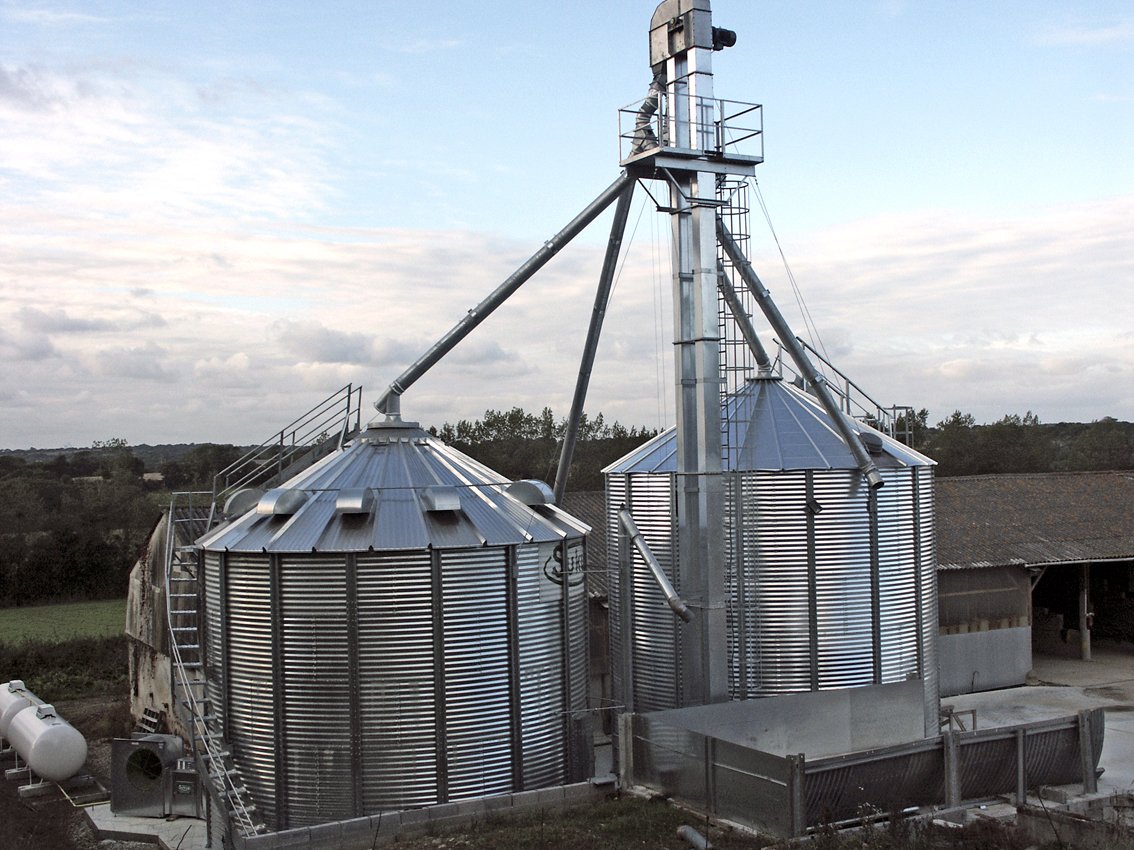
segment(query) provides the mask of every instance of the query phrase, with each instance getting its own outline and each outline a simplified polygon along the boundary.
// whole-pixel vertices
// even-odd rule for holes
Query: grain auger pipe
[[[718,287],[755,360],[760,378],[770,376],[772,372],[771,362],[745,309],[736,291],[723,268],[718,265]]]
[[[399,396],[423,375],[475,328],[612,203],[635,179],[624,171],[615,181],[564,228],[545,243],[538,251],[482,301],[468,312],[466,316],[406,370],[393,381],[374,405],[377,410],[390,416],[400,415]]]
[[[718,216],[717,223],[718,241],[757,302],[772,328],[788,351],[801,375],[814,389],[820,403],[832,420],[871,488],[876,489],[884,485],[881,474],[871,459],[851,424],[849,417],[837,404],[823,376],[814,366],[748,261],[741,251],[722,220]]]
[[[624,507],[619,510],[620,523],[631,541],[643,558],[655,581],[663,593],[668,604],[677,616],[687,623],[692,621],[692,613],[685,602],[678,594],[662,569],[654,554],[640,532],[628,509]]]

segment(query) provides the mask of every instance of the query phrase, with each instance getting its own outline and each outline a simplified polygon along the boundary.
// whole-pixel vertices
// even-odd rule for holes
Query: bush
[[[30,691],[47,702],[96,696],[118,696],[128,693],[127,670],[127,638],[123,635],[101,638],[80,638],[59,642],[32,640],[17,644],[0,643],[0,680],[22,679]]]

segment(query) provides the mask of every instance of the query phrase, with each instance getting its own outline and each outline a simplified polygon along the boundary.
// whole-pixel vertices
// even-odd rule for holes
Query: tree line
[[[241,455],[245,448],[213,444],[171,447],[146,447],[145,460],[123,440],[115,438],[79,450],[35,451],[34,460],[19,452],[0,452],[0,607],[79,599],[120,598],[126,594],[129,572],[173,490],[211,490],[213,475]],[[1134,469],[1134,423],[1105,418],[1095,422],[1043,424],[1033,413],[1009,414],[992,423],[978,424],[972,415],[958,411],[931,427],[924,409],[899,422],[897,430],[915,448],[938,461],[940,476],[1065,471]],[[536,415],[517,407],[510,410],[487,410],[481,419],[457,421],[428,429],[433,435],[511,479],[538,478],[551,483],[555,479],[566,422],[546,407]],[[568,486],[573,491],[604,490],[602,469],[657,434],[656,430],[608,422],[602,414],[582,418]],[[145,479],[144,472],[161,472],[162,481]]]
[[[169,499],[169,489],[211,489],[213,473],[243,452],[235,446],[206,445],[191,447],[177,461],[167,460],[151,471],[120,437],[74,451],[60,452],[48,460],[28,461],[17,452],[0,453],[0,607],[60,601],[118,598],[126,596],[129,573]],[[145,480],[146,471],[163,473],[165,481]]]
[[[933,427],[927,425],[928,412],[923,409],[909,418],[909,426],[900,416],[897,432],[908,431],[910,445],[938,462],[937,475],[942,476],[1116,470],[1134,469],[1134,424],[1106,417],[1091,423],[1065,423],[1043,424],[1034,413],[1008,414],[991,423],[978,424],[972,415],[957,410]]]

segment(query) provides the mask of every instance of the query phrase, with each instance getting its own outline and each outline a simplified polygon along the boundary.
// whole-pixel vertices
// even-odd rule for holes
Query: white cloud
[[[0,10],[0,17],[15,22],[54,27],[71,26],[78,24],[100,24],[106,22],[110,19],[78,12],[47,9],[19,8],[10,7]]]
[[[148,220],[196,215],[249,215],[282,218],[320,210],[329,192],[322,168],[322,149],[330,142],[326,127],[307,115],[280,109],[278,101],[252,82],[223,79],[203,88],[181,80],[169,68],[97,65],[62,68],[10,63],[0,65],[0,171],[10,197],[88,215],[119,216]]]
[[[1103,24],[1087,24],[1073,23],[1049,26],[1035,37],[1034,42],[1042,46],[1094,46],[1116,44],[1126,44],[1134,41],[1134,23],[1128,20]]]

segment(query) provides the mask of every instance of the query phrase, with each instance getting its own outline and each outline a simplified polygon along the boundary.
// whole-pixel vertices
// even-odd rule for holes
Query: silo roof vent
[[[457,487],[428,487],[422,493],[421,500],[426,510],[431,512],[442,511],[456,511],[461,509],[459,494]]]
[[[517,480],[509,485],[504,492],[525,505],[530,506],[554,504],[554,494],[552,490],[545,482],[534,479]]]
[[[335,513],[341,515],[367,515],[371,513],[375,501],[373,493],[369,488],[352,488],[342,490],[336,495],[335,506]]]
[[[293,515],[307,502],[309,497],[307,491],[285,488],[276,488],[267,491],[260,499],[256,508],[257,514],[263,516],[288,516]]]

